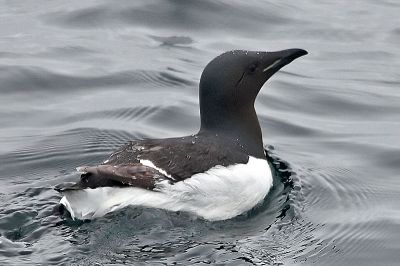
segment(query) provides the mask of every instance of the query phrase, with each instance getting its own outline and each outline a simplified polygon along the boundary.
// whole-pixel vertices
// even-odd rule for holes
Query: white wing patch
[[[104,187],[93,189],[73,190],[65,192],[61,202],[71,214],[71,218],[86,219],[91,219],[125,207],[129,205],[159,208],[174,211],[182,211],[191,212],[208,220],[223,220],[232,218],[249,210],[261,202],[266,196],[273,184],[271,171],[266,160],[250,157],[247,164],[237,164],[226,167],[216,166],[203,173],[196,174],[186,180],[173,184],[163,181],[157,184],[158,192],[134,187]],[[141,163],[149,166],[150,161],[143,160]],[[162,169],[155,168],[162,173]]]
[[[156,170],[162,174],[168,177],[173,180],[176,180],[164,170],[160,168],[155,166],[154,163],[149,160],[140,160],[140,163],[144,165],[152,168]]]

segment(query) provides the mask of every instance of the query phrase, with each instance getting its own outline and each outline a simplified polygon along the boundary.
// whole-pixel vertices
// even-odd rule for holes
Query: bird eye
[[[255,64],[251,64],[248,69],[250,73],[254,73],[256,70],[258,66],[258,65],[254,63]]]

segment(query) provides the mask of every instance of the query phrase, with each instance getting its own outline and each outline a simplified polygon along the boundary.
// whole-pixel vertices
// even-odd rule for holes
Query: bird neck
[[[199,135],[205,134],[209,135],[211,134],[228,139],[236,144],[245,152],[249,155],[259,158],[265,158],[263,145],[261,128],[253,105],[243,108],[232,110],[216,105],[211,106],[200,106],[201,126],[199,133]]]

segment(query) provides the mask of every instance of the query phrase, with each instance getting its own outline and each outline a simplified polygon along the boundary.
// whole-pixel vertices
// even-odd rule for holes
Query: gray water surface
[[[54,264],[202,265],[398,265],[400,258],[400,90],[400,4],[398,0],[332,1],[249,1],[167,0],[115,1],[0,1],[0,265]],[[198,84],[203,67],[214,57],[227,50],[240,49],[272,51],[296,47],[306,49],[310,54],[297,60],[275,75],[263,88],[256,103],[266,148],[273,159],[277,182],[273,190],[262,205],[248,213],[229,221],[207,222],[187,214],[142,208],[128,208],[90,222],[78,223],[53,214],[61,195],[52,189],[57,184],[79,178],[74,171],[77,166],[102,162],[115,148],[131,139],[175,137],[194,133],[199,129]]]

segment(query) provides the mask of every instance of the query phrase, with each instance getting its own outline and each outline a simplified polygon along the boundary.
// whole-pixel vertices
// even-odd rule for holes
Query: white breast
[[[60,203],[65,206],[73,218],[84,219],[89,219],[101,216],[109,212],[131,205],[159,208],[174,211],[185,211],[194,213],[208,220],[222,220],[232,218],[249,210],[262,201],[272,186],[272,175],[268,164],[266,160],[250,157],[247,164],[237,164],[226,167],[216,166],[204,173],[200,173],[173,185],[163,182],[157,184],[158,191],[151,191],[139,188],[130,187],[122,188],[108,187],[70,191],[65,194]]]

